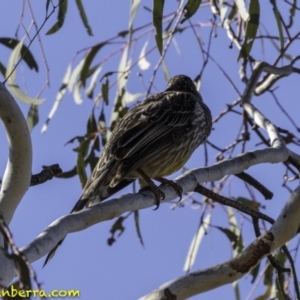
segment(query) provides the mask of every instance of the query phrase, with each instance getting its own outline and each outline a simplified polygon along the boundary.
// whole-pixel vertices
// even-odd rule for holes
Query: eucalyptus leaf
[[[21,89],[16,82],[16,72],[15,67],[18,62],[19,57],[23,46],[23,41],[20,41],[13,50],[9,58],[6,71],[7,83],[9,88],[14,96],[24,103],[29,104],[39,105],[43,103],[44,99],[37,98],[31,97],[25,94]]]

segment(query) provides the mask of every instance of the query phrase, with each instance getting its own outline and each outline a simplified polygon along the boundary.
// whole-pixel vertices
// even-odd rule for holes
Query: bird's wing
[[[116,126],[102,153],[98,163],[86,185],[76,207],[74,207],[75,211],[82,208],[88,202],[82,201],[97,195],[101,196],[107,186],[113,187],[128,175],[132,171],[139,167],[152,156],[175,143],[187,130],[193,118],[193,114],[195,102],[199,101],[196,96],[190,93],[180,92],[164,92],[150,97],[128,112],[120,122]],[[114,182],[111,186],[112,179]]]
[[[150,158],[176,142],[180,137],[186,133],[194,117],[194,108],[198,100],[193,94],[182,92],[166,92],[157,95],[146,100],[130,112],[128,116],[120,122],[119,126],[122,126],[123,132],[116,140],[117,141],[112,152],[116,160],[122,161],[121,174],[117,174],[123,178],[126,174],[139,167]]]

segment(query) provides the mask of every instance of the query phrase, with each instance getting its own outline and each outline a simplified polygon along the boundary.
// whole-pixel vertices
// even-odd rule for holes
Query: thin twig
[[[199,184],[198,184],[194,190],[194,191],[199,193],[209,198],[218,203],[235,208],[240,211],[245,213],[246,214],[256,218],[264,220],[272,224],[275,222],[272,218],[258,211],[246,206],[241,203],[228,198],[215,193],[210,190]]]
[[[62,170],[58,164],[54,164],[54,165],[47,166],[43,166],[43,170],[39,173],[35,175],[32,175],[31,180],[30,186],[33,186],[44,183],[45,182],[52,179],[53,177],[58,175],[58,174],[62,173]]]
[[[269,190],[266,187],[253,177],[245,172],[240,172],[242,173],[234,174],[234,175],[239,178],[243,180],[252,186],[256,189],[264,196],[266,200],[269,200],[273,198],[273,193]]]

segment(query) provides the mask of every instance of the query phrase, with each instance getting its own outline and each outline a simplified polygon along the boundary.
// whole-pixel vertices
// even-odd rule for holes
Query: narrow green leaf
[[[24,93],[23,92],[17,84],[13,83],[10,81],[8,81],[8,86],[15,97],[21,101],[27,104],[39,105],[43,103],[44,99],[30,97]]]
[[[31,132],[35,125],[37,125],[39,120],[38,106],[32,104],[28,112],[27,119],[27,123],[29,131]]]
[[[99,135],[96,135],[96,136],[93,141],[92,148],[92,150],[97,151],[99,152],[100,150],[100,144]],[[97,159],[98,161],[98,158]]]
[[[138,9],[140,4],[141,0],[131,0],[132,3],[131,8],[129,22],[129,32],[131,35],[132,31],[133,25],[136,15]]]
[[[50,0],[47,0],[46,3],[46,15],[48,15],[49,6],[50,4]]]
[[[83,58],[82,63],[83,64],[81,69],[80,72],[80,79],[82,82],[83,86],[85,86],[86,80],[91,74],[90,73],[90,66],[93,60],[98,52],[104,45],[109,44],[105,42],[104,43],[100,43],[90,48],[87,53],[85,57]],[[96,69],[95,70],[96,72]]]
[[[229,239],[233,247],[233,249],[237,249],[239,246],[240,240],[240,236],[237,236],[237,234],[231,230],[227,228],[223,228],[218,226],[214,226],[218,229],[223,233],[225,234],[228,239]]]
[[[105,117],[104,110],[102,107],[102,110],[98,120],[98,124],[101,137],[102,146],[104,147],[106,143],[107,139],[107,135],[106,122]]]
[[[183,270],[188,272],[194,264],[199,248],[201,242],[205,234],[210,223],[211,217],[211,213],[208,213],[198,228],[198,229],[191,242],[190,246],[186,259]]]
[[[88,119],[87,126],[87,133],[95,133],[97,130],[97,124],[94,114],[94,109],[93,109]]]
[[[282,27],[281,16],[280,12],[277,7],[276,0],[270,0],[270,2],[273,6],[273,10],[276,22],[278,29],[280,44],[280,50],[281,52],[284,46],[283,28]]]
[[[69,80],[71,75],[71,65],[69,65],[63,78],[61,86],[56,96],[55,101],[53,105],[46,121],[42,128],[41,132],[44,133],[48,128],[49,123],[53,117],[58,108],[61,101],[66,92],[68,85]]]
[[[16,81],[16,70],[14,70],[14,68],[18,60],[23,44],[22,40],[16,46],[13,50],[9,58],[9,60],[7,66],[6,74],[8,86],[10,89],[13,95],[21,101],[27,104],[41,105],[40,104],[45,100],[38,98],[34,98],[27,95],[23,92],[17,84]]]
[[[82,143],[84,141],[85,137],[83,136],[76,136],[74,137],[65,143],[65,146],[69,144],[71,144],[75,142],[75,141],[79,141],[77,142]],[[74,151],[78,152],[77,148],[75,148]]]
[[[128,42],[124,48],[123,51],[120,61],[117,76],[117,81],[118,85],[117,88],[117,92],[114,101],[114,109],[112,113],[111,120],[110,130],[112,130],[121,117],[122,118],[127,111],[127,109],[125,106],[125,101],[124,97],[128,80],[129,72],[128,64],[131,64],[128,60],[128,55],[130,47],[130,43]]]
[[[79,10],[81,19],[87,31],[90,36],[93,36],[92,30],[88,22],[88,21],[83,5],[81,0],[76,0],[76,2],[78,9]]]
[[[79,81],[82,82],[80,79],[78,81],[78,75],[79,77],[82,70],[83,66],[85,62],[85,58],[83,58],[74,69],[72,73],[70,74],[68,82],[68,88],[69,92],[72,92],[76,85]]]
[[[88,156],[86,160],[87,163],[89,164],[91,173],[92,173],[98,162],[99,159],[100,158],[95,155],[95,150],[96,149],[92,148],[89,155]],[[94,141],[98,141],[99,144],[99,136],[96,136],[96,140]]]
[[[147,62],[146,52],[146,49],[148,45],[148,41],[146,41],[141,50],[138,61],[138,66],[139,66],[141,70],[145,70],[150,69],[148,68],[152,65],[151,64],[148,60]]]
[[[46,34],[47,35],[48,35],[52,34],[56,32],[60,29],[61,29],[64,23],[65,17],[67,12],[68,0],[63,0],[65,1],[60,2],[59,7],[57,19],[57,22],[50,28]]]
[[[188,1],[184,8],[185,12],[184,17],[184,19],[180,21],[181,24],[192,17],[197,11],[199,8],[201,4],[202,0],[188,0]]]
[[[140,228],[139,217],[139,211],[134,211],[134,219],[136,231],[139,239],[142,246],[144,246],[143,238],[142,237]]]
[[[83,99],[81,93],[82,82],[80,81],[78,81],[75,85],[74,92],[73,94],[75,103],[79,105],[83,103]]]
[[[252,208],[250,209],[258,210],[261,206],[261,204],[252,200],[244,198],[245,197],[239,197],[235,200],[237,201],[248,207]]]
[[[20,52],[21,54],[22,59],[24,60],[30,69],[34,69],[37,73],[38,71],[38,65],[36,61],[33,56],[28,47],[23,44]],[[19,40],[12,38],[0,38],[0,43],[11,49],[15,49],[15,48],[20,42]]]
[[[170,78],[170,75],[167,64],[166,63],[165,59],[163,59],[162,64],[162,65],[164,76],[167,82]]]
[[[109,80],[107,76],[106,79],[104,83],[103,82],[102,87],[101,92],[102,90],[102,96],[104,101],[107,106],[109,102],[108,94],[109,92]]]
[[[235,281],[232,283],[233,289],[234,287],[235,300],[241,300],[240,290],[239,285],[239,281]]]
[[[122,90],[125,90],[128,79],[129,72],[128,67],[128,60],[129,44],[127,44],[123,51],[120,61],[117,76],[118,84],[117,91],[117,95],[120,95],[122,92]]]
[[[89,144],[90,144],[90,140],[86,139],[82,142],[81,142],[78,148],[76,148],[77,153],[78,152],[76,165],[77,173],[79,177],[82,187],[82,189],[85,185],[87,180],[86,168],[85,170],[86,165],[85,158],[88,152]]]
[[[233,251],[233,255],[234,257],[243,251],[243,243],[241,231],[234,212],[234,209],[230,207],[227,207],[228,216],[228,220],[230,220],[229,225],[229,230],[234,233],[237,238],[237,239],[232,241]]]
[[[66,179],[71,178],[77,175],[77,170],[76,165],[75,167],[68,171],[63,172],[55,176],[55,177],[59,178],[63,178]]]
[[[85,89],[85,94],[90,98],[92,99],[93,98],[94,90],[96,86],[97,80],[99,75],[102,70],[102,66],[101,65],[97,67],[93,73],[92,77],[91,78],[90,83],[86,90]]]
[[[153,24],[156,30],[156,33],[155,38],[157,47],[159,51],[160,55],[162,55],[163,46],[162,29],[163,10],[164,6],[164,0],[154,0],[153,3]]]
[[[231,21],[236,17],[237,13],[237,7],[235,3],[234,3],[230,12],[228,15],[228,19]]]
[[[113,130],[119,120],[125,115],[128,110],[123,104],[123,100],[125,93],[125,89],[123,88],[121,92],[117,97],[116,101],[115,102],[114,110],[112,115],[111,120],[110,130]]]
[[[273,282],[273,278],[274,272],[275,271],[273,267],[269,264],[264,274],[264,284],[268,286],[268,285],[271,286]]]
[[[293,2],[289,11],[290,13],[289,20],[289,24],[287,26],[288,29],[292,27],[293,26],[294,20],[296,9],[297,5],[296,7],[297,0],[293,0]]]
[[[270,297],[269,297],[271,294],[271,285],[267,285],[265,292],[265,293],[253,299],[256,300],[270,300]]]
[[[69,92],[72,92],[73,91],[74,100],[77,105],[82,104],[83,100],[81,94],[81,88],[83,87],[83,83],[82,82],[78,77],[79,77],[83,66],[85,61],[85,58],[83,58],[74,69],[71,75],[70,76],[68,84],[68,88]]]
[[[251,50],[256,37],[257,32],[259,24],[260,13],[260,9],[259,0],[251,0],[250,2],[249,9],[249,13],[250,17],[246,27],[245,39],[239,54],[238,60],[243,57],[247,58]]]

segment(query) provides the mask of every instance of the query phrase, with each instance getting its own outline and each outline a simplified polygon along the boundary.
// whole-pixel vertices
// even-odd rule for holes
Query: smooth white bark
[[[270,229],[270,230],[251,243],[241,254],[231,260],[204,270],[197,271],[173,280],[164,284],[156,290],[139,299],[140,300],[153,300],[162,299],[166,295],[173,295],[174,299],[178,300],[182,300],[235,281],[245,275],[267,255],[271,253],[286,243],[296,235],[300,224],[300,187],[298,187],[291,195],[277,220]]]
[[[35,261],[47,253],[63,238],[69,233],[83,230],[100,222],[118,217],[124,213],[130,211],[148,208],[154,205],[155,199],[150,191],[146,191],[142,193],[125,195],[90,207],[78,213],[61,217],[48,226],[37,238],[28,245],[20,249],[31,262]],[[256,164],[263,163],[272,163],[286,160],[288,151],[285,148],[281,149],[269,149],[259,150],[243,154],[235,158],[222,161],[210,167],[196,169],[189,171],[175,181],[182,186],[184,192],[192,192],[198,183],[218,180],[227,175],[238,173]],[[160,187],[164,192],[166,197],[163,202],[176,199],[177,195],[172,187],[164,185]]]
[[[143,194],[127,195],[96,205],[76,214],[64,216],[58,219],[51,224],[33,241],[28,245],[20,249],[26,256],[30,262],[37,260],[48,252],[63,238],[69,233],[79,231],[100,222],[114,218],[128,211],[144,209],[153,205],[155,202],[152,192],[144,192]],[[275,126],[267,119],[251,104],[247,101],[246,106],[247,112],[252,116],[259,126],[265,129],[269,135],[272,147],[253,151],[242,154],[234,158],[222,161],[210,167],[195,169],[187,172],[175,181],[182,186],[184,192],[189,192],[193,191],[198,183],[213,181],[218,180],[227,175],[239,173],[252,166],[262,163],[276,163],[285,161],[288,157],[289,151],[286,147]],[[174,190],[169,186],[162,186],[161,189],[165,192],[165,201],[177,198]]]
[[[0,118],[3,124],[7,136],[9,151],[9,155],[4,175],[0,192],[0,210],[7,225],[11,222],[14,213],[19,203],[29,187],[31,178],[32,156],[32,148],[30,134],[28,130],[27,124],[21,111],[14,99],[3,84],[0,82]],[[14,262],[6,257],[4,251],[0,251],[0,271],[1,285],[6,286],[15,275]],[[0,248],[3,248],[4,242],[2,234],[0,232]]]
[[[32,148],[30,134],[24,117],[19,107],[14,99],[3,84],[0,82],[0,117],[6,132],[9,150],[9,155],[2,183],[0,194],[0,209],[6,223],[9,224],[18,205],[30,185],[32,161]]]

